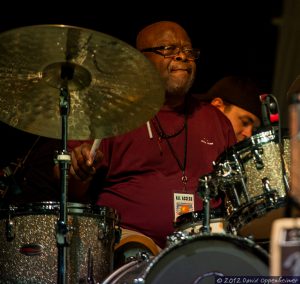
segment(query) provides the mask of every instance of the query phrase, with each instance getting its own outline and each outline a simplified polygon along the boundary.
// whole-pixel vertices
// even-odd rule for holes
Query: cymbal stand
[[[208,177],[206,176],[199,178],[199,184],[198,191],[203,201],[203,220],[201,230],[202,233],[210,234],[211,230],[210,225],[210,191],[208,183]]]
[[[62,85],[60,89],[60,110],[62,130],[62,147],[61,151],[57,154],[57,162],[59,163],[60,171],[60,187],[61,189],[60,206],[59,220],[57,221],[56,236],[58,251],[58,267],[57,284],[63,284],[67,283],[67,258],[66,256],[68,243],[67,238],[67,234],[69,230],[67,226],[67,197],[68,175],[69,168],[71,160],[71,157],[67,150],[67,140],[68,118],[70,103],[69,93],[68,86],[68,80],[72,79],[74,70],[67,65],[62,67],[61,71]]]

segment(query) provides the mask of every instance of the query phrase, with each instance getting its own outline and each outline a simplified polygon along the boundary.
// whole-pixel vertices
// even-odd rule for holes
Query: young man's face
[[[258,117],[242,108],[238,107],[234,105],[229,105],[225,107],[223,112],[231,122],[238,142],[243,140],[251,136],[252,136],[253,130],[259,127],[260,125],[260,121]]]

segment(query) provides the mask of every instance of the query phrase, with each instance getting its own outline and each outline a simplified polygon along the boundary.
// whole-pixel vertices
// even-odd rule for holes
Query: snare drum
[[[42,202],[22,205],[8,209],[1,210],[0,229],[0,243],[1,251],[0,255],[1,273],[1,283],[56,283],[58,272],[57,262],[58,256],[56,240],[56,227],[59,216],[60,203],[52,202]],[[86,283],[87,279],[90,278],[97,282],[101,281],[112,272],[113,264],[113,248],[115,240],[115,233],[116,227],[119,222],[117,212],[110,208],[73,203],[67,203],[68,219],[67,217],[69,231],[66,236],[69,245],[66,250],[67,272],[68,283]]]
[[[273,130],[269,130],[257,134],[243,141],[238,143],[224,153],[216,163],[216,175],[218,176],[219,186],[226,194],[226,205],[227,211],[228,231],[234,231],[243,236],[251,236],[256,240],[265,240],[269,239],[272,221],[283,216],[283,208],[286,203],[287,192],[289,191],[290,165],[289,138],[284,137],[282,147],[282,151],[279,145],[278,132]]]
[[[121,267],[108,277],[102,284],[145,283],[150,284],[173,283],[171,284],[192,283],[198,284],[203,283],[208,283],[215,284],[215,276],[264,276],[269,275],[269,258],[267,252],[249,239],[239,237],[220,234],[214,234],[210,235],[195,235],[165,248],[160,254],[153,258],[129,263]]]

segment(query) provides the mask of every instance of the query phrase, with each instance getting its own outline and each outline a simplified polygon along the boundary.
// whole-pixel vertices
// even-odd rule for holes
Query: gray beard
[[[166,91],[167,93],[172,95],[173,96],[181,96],[186,95],[192,86],[194,80],[192,80],[187,83],[189,84],[183,84],[185,85],[179,84],[170,84],[166,83]]]

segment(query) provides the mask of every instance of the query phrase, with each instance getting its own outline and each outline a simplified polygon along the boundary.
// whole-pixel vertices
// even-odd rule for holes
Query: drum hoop
[[[1,212],[5,212],[8,215],[14,216],[43,214],[48,215],[59,214],[60,203],[55,201],[43,201],[41,202],[27,203],[15,205],[10,206],[9,209],[2,209]],[[71,202],[67,202],[67,210],[68,214],[76,215],[91,216],[95,216],[109,218],[119,221],[119,217],[117,211],[110,207],[87,204]]]
[[[255,144],[264,144],[269,142],[275,140],[276,136],[277,137],[276,133],[272,130],[269,130],[265,131],[259,132],[255,134],[250,137],[250,140],[255,142]]]
[[[233,154],[237,154],[241,153],[246,152],[249,147],[253,147],[255,145],[263,145],[273,141],[273,142],[277,143],[280,141],[277,141],[278,135],[278,130],[270,129],[272,130],[263,130],[257,133],[252,135],[251,137],[237,143],[232,146],[219,156],[219,157],[216,164],[218,164],[223,161],[229,159],[227,158],[233,155]],[[281,130],[282,134],[282,139],[284,140],[289,139],[289,134],[287,129],[283,129]]]
[[[203,216],[204,212],[201,210],[197,210],[199,211],[195,211],[183,214],[177,217],[175,222],[174,223],[174,228],[178,228],[191,223],[195,224],[198,223],[203,220]],[[221,210],[217,210],[211,209],[210,214],[210,220],[212,220],[219,221],[224,220],[224,215]]]
[[[257,218],[263,217],[264,214],[269,212],[272,210],[277,209],[283,207],[286,203],[286,198],[279,198],[276,203],[273,204],[269,206],[266,206],[267,201],[263,202],[264,200],[265,199],[260,199],[257,197],[253,198],[253,202],[246,203],[235,211],[235,212],[230,215],[226,218],[227,223],[230,224],[237,229],[241,229],[244,224],[239,220],[238,219],[244,215],[243,211],[246,209],[254,206],[256,210],[251,213],[253,214],[247,214],[249,215],[247,216],[252,218],[245,223],[248,223]],[[266,210],[257,211],[260,209],[259,205],[262,205],[260,206]],[[262,201],[258,204],[257,205],[257,201]],[[264,197],[264,195],[260,195],[260,197]],[[260,215],[259,213],[265,213]]]
[[[228,157],[230,157],[234,154],[238,154],[238,156],[243,155],[243,153],[249,152],[250,148],[255,146],[267,144],[271,142],[276,142],[275,140],[277,136],[274,132],[274,130],[266,130],[268,131],[263,131],[255,134],[248,138],[235,144],[228,149],[222,154],[220,156],[218,160],[217,164],[225,160],[228,160]]]

